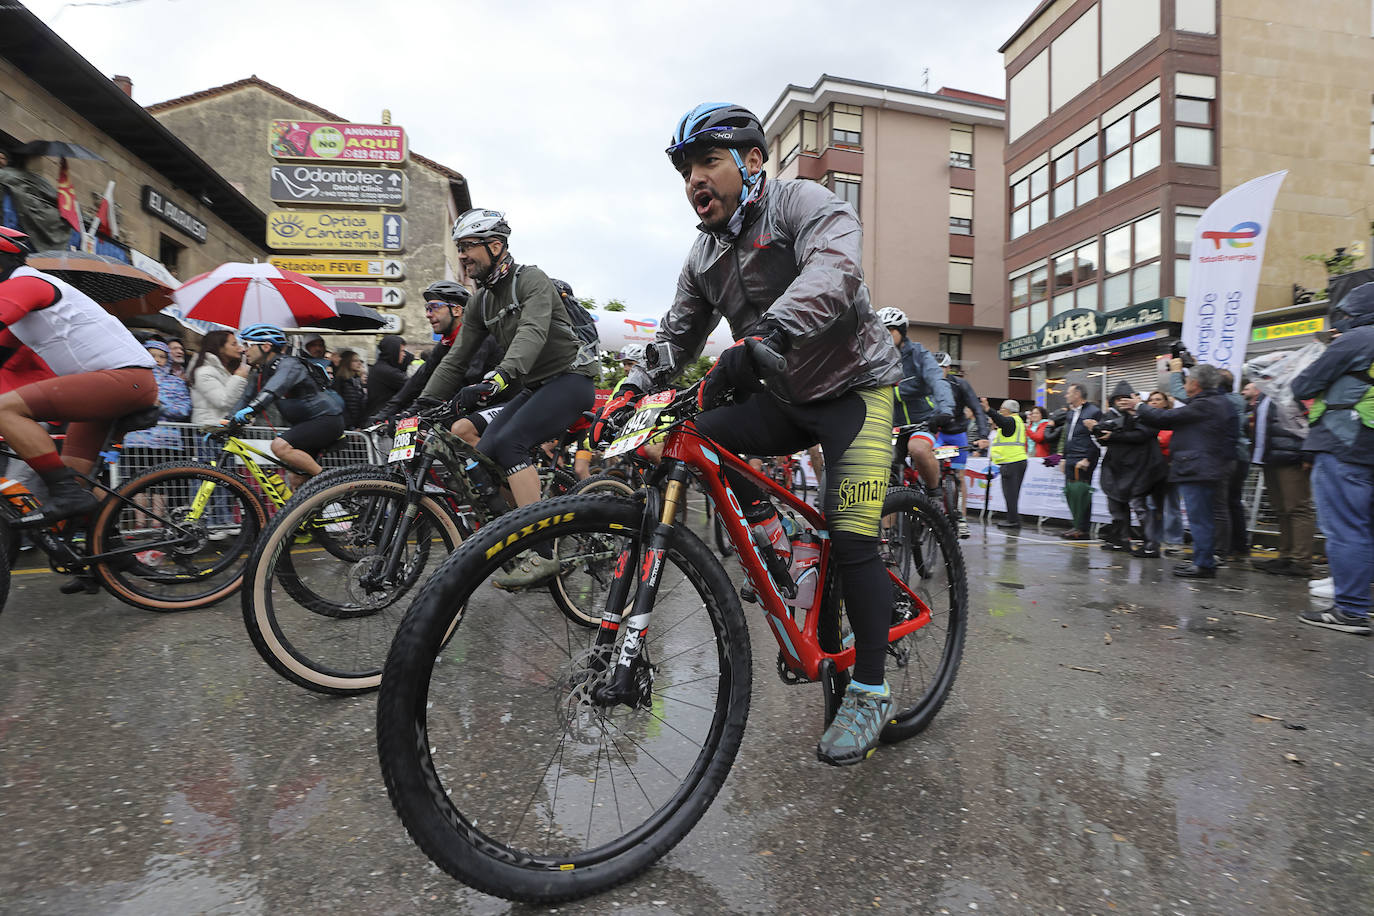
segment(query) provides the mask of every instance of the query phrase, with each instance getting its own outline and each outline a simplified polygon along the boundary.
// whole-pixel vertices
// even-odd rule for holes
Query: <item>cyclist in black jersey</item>
[[[878,529],[890,465],[893,386],[900,378],[898,353],[871,305],[861,266],[861,227],[854,209],[816,182],[768,180],[763,170],[768,148],[758,119],[748,110],[730,104],[705,104],[682,118],[667,152],[681,176],[701,230],[678,280],[676,295],[646,355],[646,365],[632,370],[626,389],[634,394],[667,382],[699,354],[711,330],[723,314],[738,342],[726,349],[702,382],[702,404],[711,405],[731,391],[733,401],[698,415],[697,429],[735,452],[769,455],[788,454],[821,443],[828,463],[824,509],[831,530],[845,604],[855,636],[856,664],[840,710],[816,747],[820,760],[837,765],[858,764],[870,754],[893,707],[884,672],[893,593],[878,551]],[[758,338],[787,358],[783,373],[761,384],[743,342],[748,337]],[[737,478],[731,481],[751,523],[777,526],[776,510],[760,490]],[[773,541],[777,550],[790,550],[785,534]]]

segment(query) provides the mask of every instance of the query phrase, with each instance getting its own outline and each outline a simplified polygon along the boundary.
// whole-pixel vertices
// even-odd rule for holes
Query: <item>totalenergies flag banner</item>
[[[1199,362],[1230,369],[1238,388],[1249,340],[1264,252],[1276,197],[1287,171],[1280,171],[1248,181],[1221,196],[1207,208],[1199,220],[1192,243],[1189,284],[1183,324],[1183,342]]]
[[[646,345],[652,342],[662,316],[657,314],[597,311],[590,312],[596,322],[602,349],[615,353],[628,344]],[[733,341],[727,324],[722,321],[709,335],[702,356],[718,357]]]
[[[276,119],[269,123],[269,149],[272,156],[281,159],[315,159],[394,163],[404,163],[407,153],[405,132],[402,127],[390,125],[375,125],[334,122],[319,122]]]

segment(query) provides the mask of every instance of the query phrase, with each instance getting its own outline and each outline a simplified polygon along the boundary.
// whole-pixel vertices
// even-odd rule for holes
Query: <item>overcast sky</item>
[[[695,218],[662,151],[680,114],[701,101],[738,101],[763,116],[788,83],[811,86],[822,73],[916,89],[929,68],[929,89],[949,86],[1001,97],[1005,87],[999,47],[1036,5],[1036,0],[978,0],[973,4],[932,0],[884,0],[862,4],[788,0],[768,4],[586,0],[408,0],[386,4],[348,0],[85,0],[26,0],[30,8],[102,72],[131,76],[136,100],[146,105],[254,75],[354,121],[375,122],[385,107],[408,132],[411,149],[463,173],[470,183],[475,205],[506,210],[513,229],[512,254],[570,282],[582,297],[623,299],[632,310],[654,312],[666,308],[683,258],[695,233]]]

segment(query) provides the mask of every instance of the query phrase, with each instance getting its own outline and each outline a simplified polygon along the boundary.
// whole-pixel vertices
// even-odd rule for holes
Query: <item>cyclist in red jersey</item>
[[[37,527],[94,510],[99,500],[78,482],[75,473],[89,473],[115,419],[158,403],[152,356],[98,303],[58,278],[27,267],[26,258],[35,251],[26,233],[0,226],[0,379],[5,383],[0,396],[0,437],[43,478],[50,494],[39,510],[14,522],[15,527]],[[69,422],[63,456],[38,420]]]

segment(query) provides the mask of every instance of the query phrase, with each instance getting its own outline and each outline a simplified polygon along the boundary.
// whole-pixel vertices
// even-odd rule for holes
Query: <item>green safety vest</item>
[[[989,452],[991,460],[994,464],[1001,464],[1027,460],[1027,437],[1025,423],[1019,415],[1011,415],[1016,427],[1012,436],[1008,437],[998,428],[990,446]]]

